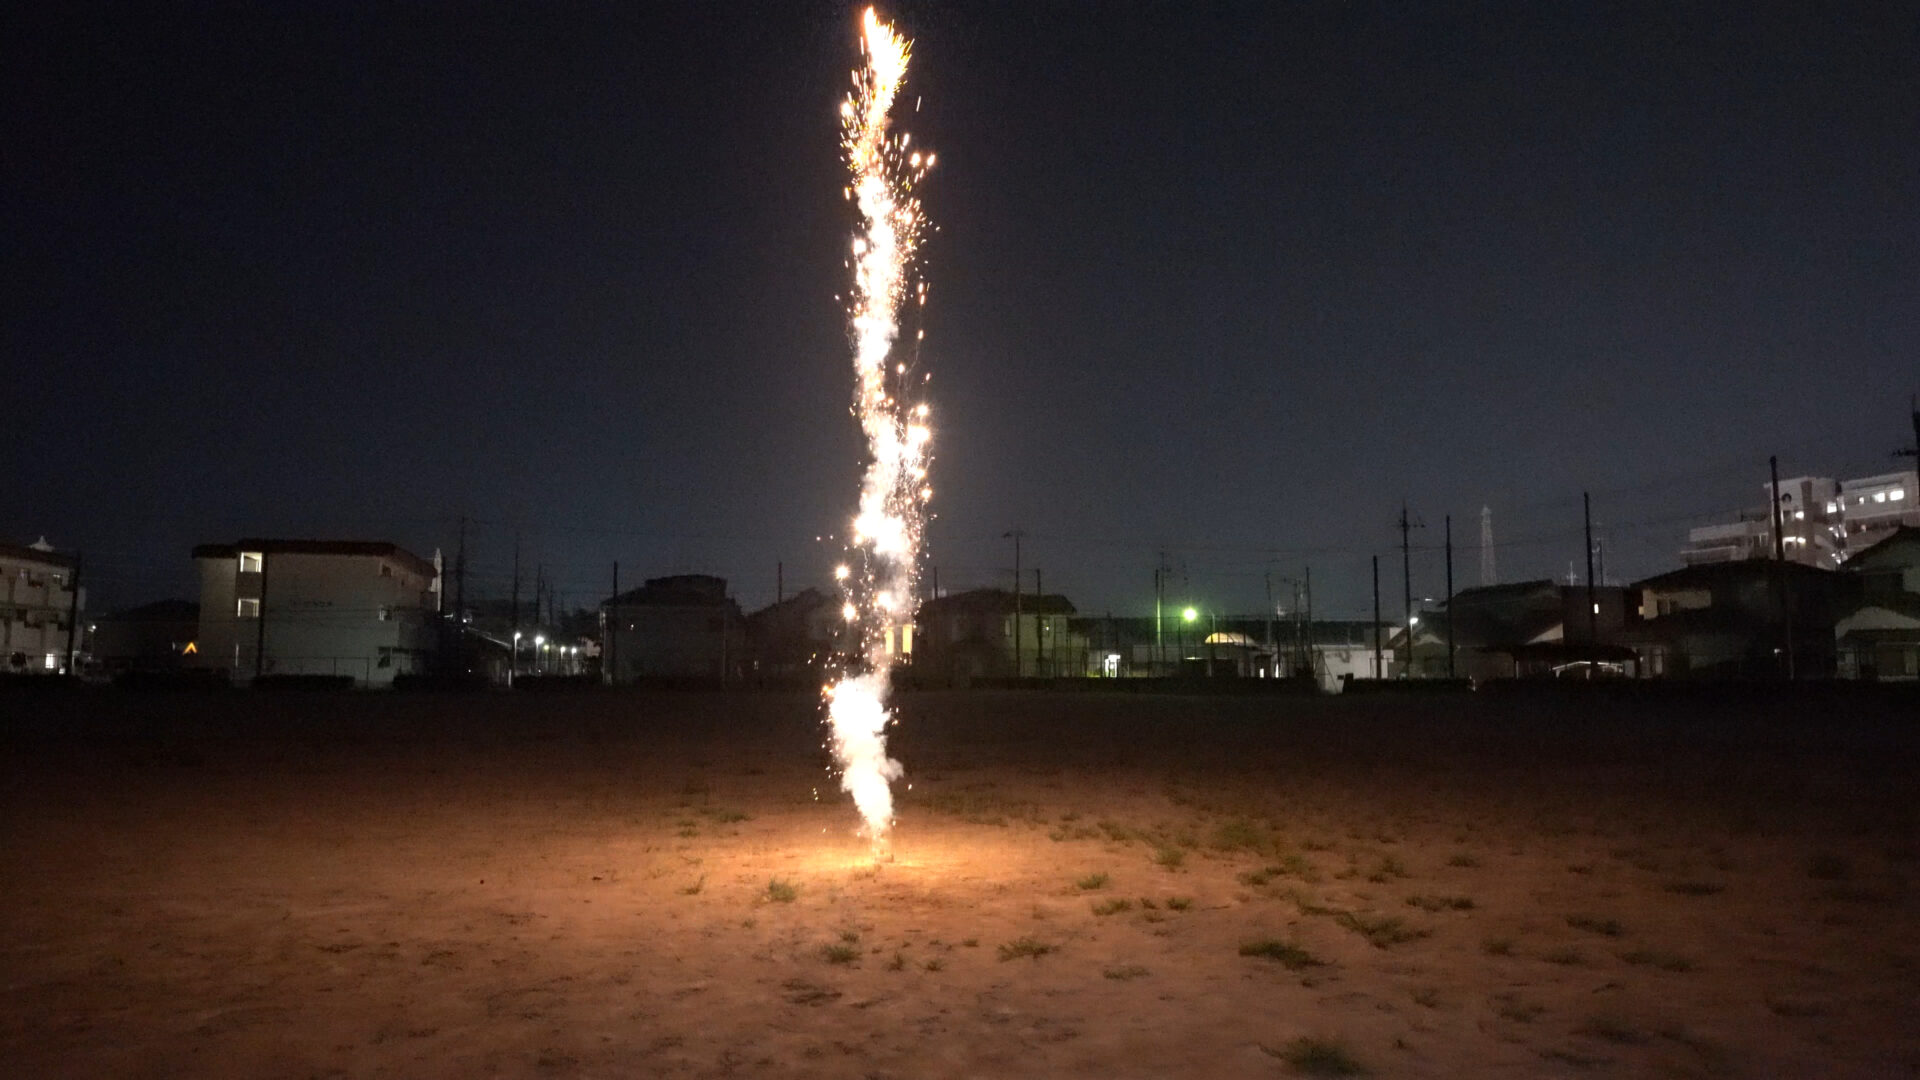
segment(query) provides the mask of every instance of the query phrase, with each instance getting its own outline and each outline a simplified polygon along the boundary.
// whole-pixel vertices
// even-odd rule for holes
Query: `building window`
[[[263,564],[263,553],[257,552],[241,552],[238,556],[238,572],[243,573],[261,573]]]
[[[237,617],[244,619],[253,618],[258,618],[260,613],[260,601],[256,598],[242,598],[237,601]]]
[[[378,610],[378,619],[383,622],[391,620],[391,608],[383,605]]]

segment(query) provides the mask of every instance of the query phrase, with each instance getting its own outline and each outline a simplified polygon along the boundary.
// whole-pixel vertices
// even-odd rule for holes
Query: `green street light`
[[[1183,610],[1182,615],[1184,621],[1189,623],[1196,622],[1198,615],[1197,610],[1193,607],[1189,606]]]

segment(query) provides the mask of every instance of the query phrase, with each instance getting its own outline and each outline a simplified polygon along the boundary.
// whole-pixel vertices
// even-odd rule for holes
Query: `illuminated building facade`
[[[398,674],[424,673],[434,656],[441,582],[433,563],[388,542],[248,539],[231,544],[204,544],[193,550],[201,581],[198,635],[193,652],[197,666],[222,672],[237,683],[263,676],[349,676],[357,686],[389,686]]]

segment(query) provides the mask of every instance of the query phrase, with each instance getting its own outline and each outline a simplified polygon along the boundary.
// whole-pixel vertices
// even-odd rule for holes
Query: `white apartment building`
[[[1920,526],[1920,475],[1911,470],[1842,481],[1836,502],[1847,523],[1848,549],[1852,552],[1859,552],[1885,538],[1901,525]]]
[[[65,674],[71,649],[76,598],[76,562],[74,557],[56,552],[43,538],[31,546],[0,543],[0,639],[0,674]],[[79,589],[77,610],[85,612],[85,589]]]
[[[1780,511],[1781,545],[1785,560],[1829,570],[1842,565],[1850,553],[1866,549],[1901,524],[1920,525],[1920,492],[1916,492],[1915,472],[1910,471],[1846,480],[1806,476],[1781,481],[1776,495]],[[1743,512],[1735,522],[1692,528],[1681,556],[1687,566],[1772,557],[1774,552],[1773,517],[1765,502],[1760,507]],[[1771,485],[1761,485],[1763,497],[1772,492]]]
[[[360,686],[389,686],[398,674],[424,671],[434,648],[441,586],[434,564],[388,542],[248,539],[231,544],[200,545],[193,550],[201,581],[200,624],[192,663],[224,672],[237,683],[260,676],[293,675],[349,676]]]

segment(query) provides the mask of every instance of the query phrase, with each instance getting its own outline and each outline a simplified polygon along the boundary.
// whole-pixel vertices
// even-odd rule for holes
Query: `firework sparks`
[[[912,619],[921,533],[931,489],[925,484],[931,436],[926,403],[906,400],[926,382],[909,383],[909,365],[900,358],[888,363],[900,330],[900,309],[908,299],[925,304],[926,284],[910,282],[914,254],[925,223],[915,188],[936,156],[908,149],[910,136],[891,133],[889,114],[905,77],[912,46],[868,9],[862,18],[864,66],[853,73],[853,89],[841,106],[843,148],[852,179],[845,195],[858,209],[859,228],[851,244],[852,291],[847,304],[856,384],[854,407],[870,452],[851,533],[852,564],[835,570],[845,596],[843,613],[859,643],[857,660],[824,688],[833,750],[844,790],[852,795],[877,854],[883,853],[893,820],[891,783],[902,775],[902,765],[885,754],[889,668]]]

